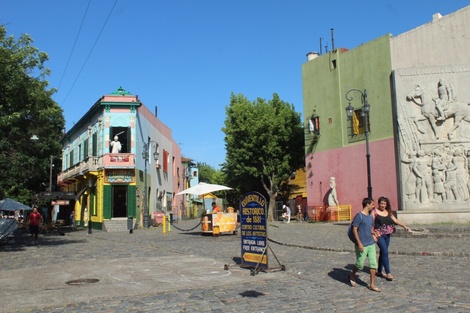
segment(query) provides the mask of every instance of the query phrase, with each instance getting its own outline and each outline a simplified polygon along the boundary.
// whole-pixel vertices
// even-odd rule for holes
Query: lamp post
[[[149,160],[149,150],[151,147],[151,143],[155,143],[155,147],[154,158],[155,161],[158,160],[159,151],[158,150],[158,143],[150,140],[150,137],[148,137],[147,143],[144,143],[142,155],[145,164],[144,167],[144,211],[143,224],[144,228],[148,228],[150,226],[149,223],[149,215],[148,200],[147,173],[147,164]]]
[[[353,97],[348,95],[352,92],[358,92],[361,97],[361,102],[362,106],[361,111],[361,116],[364,120],[364,130],[366,142],[366,152],[367,174],[367,183],[368,185],[367,190],[368,198],[372,199],[371,169],[370,162],[369,139],[370,128],[369,127],[369,121],[370,105],[367,99],[367,90],[362,91],[357,89],[352,89],[347,92],[345,97],[348,101],[348,105],[346,109],[348,120],[352,120],[354,113],[355,109],[351,104]]]
[[[51,193],[52,193],[52,185],[53,167],[53,157],[54,156],[50,155],[50,162],[49,177],[49,181],[48,192]],[[34,134],[33,134],[30,139],[30,140],[34,142],[38,142],[40,140],[38,136]]]
[[[50,155],[50,165],[49,182],[49,192],[52,193],[52,185],[53,163],[53,157],[54,156]]]

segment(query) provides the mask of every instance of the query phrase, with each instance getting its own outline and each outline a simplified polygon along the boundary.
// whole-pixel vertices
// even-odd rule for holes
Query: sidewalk
[[[411,226],[412,231],[410,234],[406,232],[399,226],[396,233],[392,235],[389,254],[406,255],[441,256],[455,256],[470,257],[470,246],[468,243],[470,239],[470,225],[444,224],[442,225],[431,225]],[[288,224],[280,222],[275,222],[269,223],[268,238],[274,243],[282,245],[299,247],[309,249],[342,252],[342,251],[353,252],[354,248],[346,234],[349,223],[300,223],[295,221]]]

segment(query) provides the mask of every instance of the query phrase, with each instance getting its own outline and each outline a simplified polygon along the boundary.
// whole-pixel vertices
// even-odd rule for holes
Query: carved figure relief
[[[470,205],[470,100],[470,93],[465,86],[470,85],[469,73],[470,67],[437,67],[397,70],[396,81],[397,91],[397,118],[400,158],[402,199],[405,209],[468,209]]]

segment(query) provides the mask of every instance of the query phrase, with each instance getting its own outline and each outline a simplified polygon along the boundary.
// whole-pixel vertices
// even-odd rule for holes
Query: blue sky
[[[152,112],[157,105],[159,119],[172,129],[175,141],[180,144],[184,156],[217,168],[225,159],[224,132],[225,108],[229,103],[231,93],[242,94],[252,100],[258,98],[271,99],[273,93],[278,93],[281,99],[294,105],[296,111],[302,112],[303,101],[302,94],[301,67],[309,51],[320,51],[320,37],[323,43],[321,49],[323,53],[332,49],[331,28],[334,28],[334,48],[352,48],[388,33],[398,35],[432,20],[432,15],[438,12],[447,15],[470,4],[469,0],[392,0],[336,1],[292,0],[79,0],[0,0],[0,24],[5,25],[9,34],[17,38],[23,33],[29,33],[34,40],[33,45],[48,54],[50,59],[46,65],[52,72],[48,80],[51,87],[60,88],[54,99],[63,108],[68,131],[101,96],[113,92],[121,86],[132,94],[136,94]]]

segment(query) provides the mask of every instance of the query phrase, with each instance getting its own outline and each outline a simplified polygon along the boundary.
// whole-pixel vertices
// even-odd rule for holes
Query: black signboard
[[[268,257],[266,252],[267,242],[266,208],[266,200],[263,195],[257,192],[249,192],[243,196],[240,202],[241,230],[241,254],[242,266],[264,268],[268,268]]]

